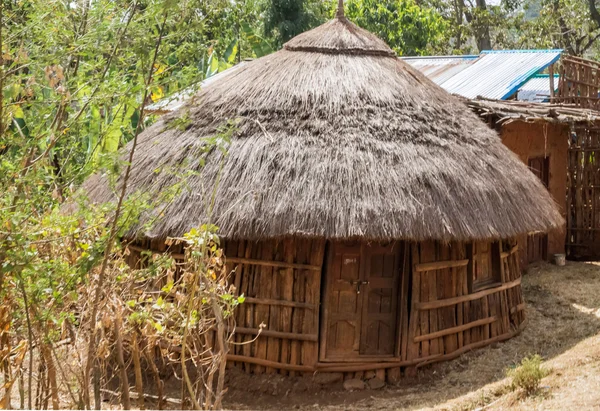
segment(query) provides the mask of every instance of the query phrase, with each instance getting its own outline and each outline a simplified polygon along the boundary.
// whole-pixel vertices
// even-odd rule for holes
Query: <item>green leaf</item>
[[[238,43],[237,39],[233,39],[235,40],[231,41],[226,50],[223,57],[224,57],[225,62],[232,64],[234,63],[238,52]]]
[[[212,76],[218,72],[219,65],[219,61],[217,56],[215,52],[213,51],[209,57],[207,64],[207,70],[205,75],[206,79]]]
[[[172,290],[174,286],[174,282],[173,281],[169,281],[162,289],[163,292],[168,293]]]
[[[248,23],[242,21],[241,26],[242,30],[247,39],[250,44],[253,51],[255,55],[259,58],[269,54],[273,52],[272,48],[266,40],[259,36],[255,34],[254,30],[250,27]]]
[[[117,151],[120,143],[120,139],[122,135],[120,128],[114,128],[107,133],[104,137],[102,146],[104,152],[112,153]]]

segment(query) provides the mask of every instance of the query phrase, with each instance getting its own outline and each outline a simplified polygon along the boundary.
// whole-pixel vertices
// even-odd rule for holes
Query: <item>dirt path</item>
[[[488,409],[504,409],[511,407],[518,409],[587,409],[600,407],[600,286],[600,263],[582,263],[568,262],[565,268],[544,264],[530,268],[524,278],[524,293],[527,304],[526,313],[529,322],[521,335],[509,341],[467,354],[453,361],[433,366],[419,372],[417,381],[404,383],[397,387],[389,387],[376,391],[345,392],[339,383],[322,387],[309,378],[293,378],[277,376],[261,377],[232,374],[226,407],[261,409],[316,409],[343,410],[380,409],[425,409],[470,410],[484,406]],[[514,365],[527,355],[538,353],[545,359],[544,365],[552,371],[542,382],[543,388],[539,395],[524,399],[507,389],[509,380],[505,378],[505,370]]]

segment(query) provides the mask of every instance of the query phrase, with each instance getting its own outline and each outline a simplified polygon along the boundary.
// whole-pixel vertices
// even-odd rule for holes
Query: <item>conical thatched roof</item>
[[[339,17],[288,42],[281,51],[251,62],[205,87],[185,107],[162,119],[140,135],[128,189],[155,192],[177,182],[176,169],[199,171],[188,178],[187,187],[177,199],[159,210],[163,215],[149,232],[142,232],[142,224],[153,215],[149,212],[131,234],[162,238],[178,235],[208,220],[207,204],[217,185],[211,221],[220,227],[222,235],[232,238],[256,239],[296,235],[336,238],[364,237],[370,239],[424,239],[459,240],[509,237],[523,232],[544,231],[562,224],[562,218],[546,189],[518,158],[502,145],[499,137],[462,103],[393,55],[392,49],[374,35]],[[215,136],[228,120],[239,121],[226,156],[217,149],[203,155],[204,139]],[[115,198],[104,177],[96,174],[83,185],[92,200],[101,203]],[[192,120],[184,131],[173,125],[183,117]]]

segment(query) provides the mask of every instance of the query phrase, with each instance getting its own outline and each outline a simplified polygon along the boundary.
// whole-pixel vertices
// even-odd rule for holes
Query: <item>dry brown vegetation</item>
[[[269,376],[264,378],[248,377],[231,372],[227,406],[234,408],[252,408],[275,409],[287,408],[312,409],[316,406],[321,409],[435,409],[454,410],[495,409],[590,409],[600,404],[600,263],[568,262],[565,268],[547,264],[530,267],[523,279],[528,323],[522,334],[506,342],[467,354],[453,361],[436,365],[419,371],[417,382],[404,381],[400,387],[389,387],[376,391],[345,392],[340,383],[320,388],[313,379],[288,379],[278,376]],[[538,353],[544,358],[544,367],[551,372],[543,379],[538,393],[524,398],[520,392],[510,390],[510,379],[505,376],[507,368],[516,366],[525,356]]]

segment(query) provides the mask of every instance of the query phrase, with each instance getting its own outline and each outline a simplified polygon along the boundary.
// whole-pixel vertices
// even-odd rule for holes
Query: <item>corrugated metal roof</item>
[[[461,56],[466,58],[459,62],[461,69],[449,76],[443,76],[438,73],[454,70],[458,59],[453,56],[443,57],[434,57],[410,58],[404,59],[410,64],[421,71],[450,93],[462,95],[467,98],[476,98],[480,96],[485,98],[501,100],[513,96],[521,86],[533,76],[558,60],[563,50],[518,50],[484,51],[476,59],[471,56]],[[435,60],[441,66],[445,66],[432,71],[430,63]]]
[[[404,57],[403,60],[407,61],[412,66],[424,74],[438,85],[442,83],[466,68],[475,60],[480,56],[474,55],[467,55],[463,56],[443,56],[421,57]]]
[[[152,113],[161,114],[172,112],[183,106],[185,102],[187,102],[189,98],[193,97],[201,88],[207,86],[217,79],[224,76],[232,73],[247,63],[247,61],[245,60],[233,66],[206,79],[199,83],[194,84],[181,90],[150,105],[146,108],[148,112]]]
[[[523,101],[542,102],[549,101],[550,93],[550,79],[548,74],[537,74],[518,89],[517,96],[517,100]],[[556,92],[558,88],[559,75],[554,75],[554,86]]]

